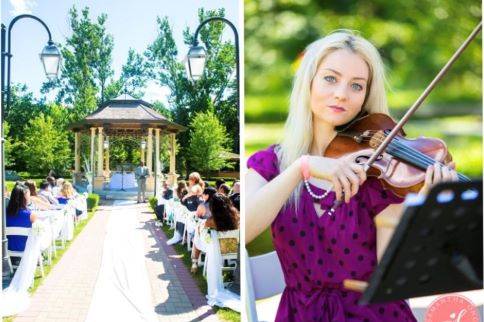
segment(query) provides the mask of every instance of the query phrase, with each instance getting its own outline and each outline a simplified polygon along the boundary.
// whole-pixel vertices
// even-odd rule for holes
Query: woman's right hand
[[[336,194],[336,198],[339,202],[343,200],[347,203],[349,203],[350,198],[354,196],[358,191],[360,185],[365,181],[367,177],[362,165],[356,163],[351,160],[343,158],[336,159],[317,156],[309,156],[309,162],[310,172],[313,177],[331,181],[333,185],[333,189]]]

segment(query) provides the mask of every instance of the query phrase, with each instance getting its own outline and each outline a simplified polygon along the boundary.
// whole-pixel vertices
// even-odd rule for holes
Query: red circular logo
[[[479,322],[479,314],[474,304],[467,298],[461,295],[445,295],[447,296],[442,296],[433,301],[427,310],[425,317],[425,322]]]

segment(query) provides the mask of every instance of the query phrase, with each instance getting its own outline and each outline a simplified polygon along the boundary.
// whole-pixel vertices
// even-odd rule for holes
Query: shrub
[[[89,211],[95,210],[95,209],[99,204],[99,200],[100,198],[98,194],[92,194],[92,193],[88,195],[87,200],[87,207]]]
[[[157,198],[155,197],[150,197],[149,200],[149,204],[153,211],[154,211],[157,205]]]

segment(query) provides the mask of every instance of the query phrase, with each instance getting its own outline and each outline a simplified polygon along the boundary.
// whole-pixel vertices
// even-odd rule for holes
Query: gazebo
[[[111,136],[127,136],[138,137],[145,140],[146,144],[140,144],[141,154],[141,159],[149,169],[150,175],[147,179],[147,191],[154,191],[154,165],[159,165],[160,147],[160,135],[169,135],[170,141],[170,164],[168,176],[168,184],[175,185],[177,180],[175,150],[176,134],[187,129],[185,127],[170,121],[153,109],[151,104],[145,101],[134,98],[127,94],[123,94],[102,104],[98,109],[81,121],[71,124],[70,128],[75,134],[75,159],[74,180],[75,184],[79,184],[83,175],[81,168],[80,152],[81,134],[90,134],[90,160],[93,173],[93,191],[102,192],[111,177],[111,172],[109,168],[109,144],[105,145]],[[95,160],[95,153],[97,149],[97,160]],[[153,146],[155,151],[153,161]],[[157,168],[158,174],[161,169]]]

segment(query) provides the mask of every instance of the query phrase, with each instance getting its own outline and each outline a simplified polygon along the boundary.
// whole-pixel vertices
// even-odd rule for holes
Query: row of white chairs
[[[60,248],[65,249],[67,241],[73,238],[75,225],[81,220],[87,219],[87,207],[80,206],[79,200],[72,200],[61,209],[41,211],[33,211],[37,216],[37,220],[33,224],[31,228],[21,227],[6,227],[6,236],[24,236],[28,239],[33,233],[40,238],[40,251],[38,257],[37,264],[40,270],[41,276],[44,277],[44,267],[43,258],[46,257],[48,266],[52,264],[52,259],[57,257],[57,242],[60,242]],[[27,250],[25,249],[22,251],[14,251],[8,250],[7,254],[10,261],[13,257],[22,259]],[[10,265],[10,273],[13,274],[13,269],[19,265]],[[76,216],[76,208],[81,210],[81,215]]]
[[[187,244],[187,252],[191,252],[193,245],[193,236],[196,229],[206,221],[198,217],[195,211],[190,211],[183,205],[179,202],[172,199],[168,200],[160,199],[159,204],[165,204],[165,212],[163,216],[163,222],[169,225],[171,229],[175,229],[177,221],[184,224],[184,231],[182,237],[182,245]],[[234,271],[237,267],[237,259],[238,255],[237,252],[225,252],[221,254],[223,264],[222,271]],[[240,241],[240,233],[238,229],[226,232],[217,232],[219,243],[223,243],[225,239],[236,239],[238,245]],[[203,266],[203,275],[207,276],[207,265],[205,252],[201,251],[198,260],[199,266]]]

